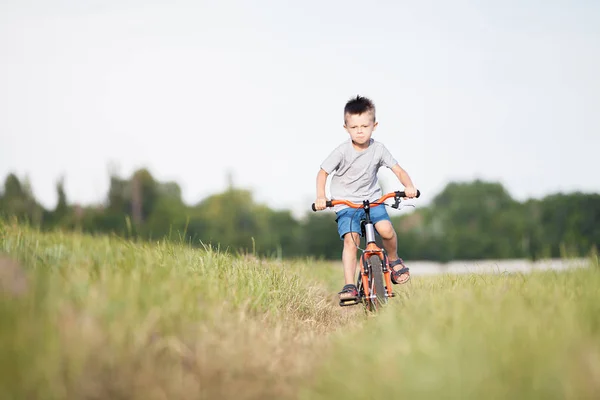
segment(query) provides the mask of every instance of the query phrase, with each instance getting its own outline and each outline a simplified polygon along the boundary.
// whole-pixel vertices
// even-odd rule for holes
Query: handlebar
[[[396,192],[391,192],[384,195],[377,200],[370,203],[374,207],[379,205],[389,198],[401,198],[406,197],[405,191],[394,191]],[[347,200],[328,200],[326,203],[326,207],[332,207],[336,205],[340,205],[343,204],[353,208],[359,208],[363,207],[363,203],[354,203]],[[316,212],[315,203],[312,203],[312,210]],[[417,190],[416,198],[420,197],[420,192],[421,191]]]

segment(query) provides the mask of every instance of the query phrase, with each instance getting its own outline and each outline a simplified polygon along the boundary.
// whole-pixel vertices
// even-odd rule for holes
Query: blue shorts
[[[335,221],[337,222],[339,235],[342,240],[345,234],[349,232],[357,232],[362,236],[360,225],[360,221],[366,217],[364,209],[355,209],[348,207],[336,212],[337,217]],[[384,205],[373,207],[370,208],[370,216],[371,220],[374,224],[380,221],[385,220],[391,221],[388,215]]]

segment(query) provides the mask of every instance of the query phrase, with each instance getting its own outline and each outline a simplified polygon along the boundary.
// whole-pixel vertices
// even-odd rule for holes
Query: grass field
[[[306,260],[286,261],[264,260],[166,243],[134,243],[117,238],[41,232],[0,222],[0,398],[5,399],[379,399],[391,396],[395,399],[598,399],[600,391],[600,270],[597,259],[590,260],[589,268],[525,274],[419,276],[397,290],[393,303],[376,316],[367,315],[358,307],[338,308],[335,296],[341,285],[342,274],[336,265]]]

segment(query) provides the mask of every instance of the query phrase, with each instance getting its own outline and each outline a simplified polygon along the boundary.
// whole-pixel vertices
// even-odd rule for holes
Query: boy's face
[[[359,145],[364,145],[369,143],[371,136],[377,125],[371,112],[367,112],[360,114],[345,114],[345,123],[344,127],[350,135],[353,142]]]

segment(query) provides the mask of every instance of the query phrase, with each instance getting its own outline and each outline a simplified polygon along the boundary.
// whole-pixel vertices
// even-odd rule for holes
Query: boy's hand
[[[326,203],[327,199],[324,197],[318,197],[315,202],[315,208],[318,210],[324,210],[326,207]]]
[[[406,195],[407,198],[412,198],[416,197],[417,191],[415,187],[413,186],[407,186],[404,191]]]

